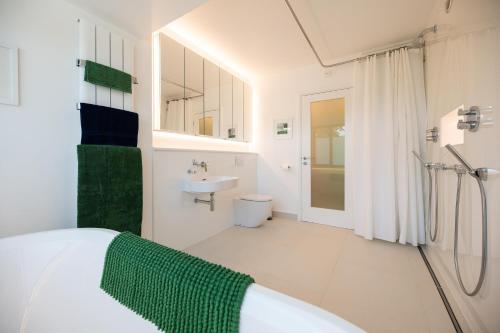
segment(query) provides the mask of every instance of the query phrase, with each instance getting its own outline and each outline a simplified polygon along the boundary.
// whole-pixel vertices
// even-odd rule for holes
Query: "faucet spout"
[[[203,168],[206,173],[208,170],[208,165],[205,161],[197,162],[197,161],[195,158],[193,161],[193,166],[199,167]]]

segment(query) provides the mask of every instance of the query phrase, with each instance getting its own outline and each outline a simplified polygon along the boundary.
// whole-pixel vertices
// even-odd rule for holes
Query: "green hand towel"
[[[84,80],[90,83],[129,93],[133,92],[132,91],[132,78],[130,74],[121,71],[86,59],[84,78]]]
[[[143,200],[142,195],[142,162],[140,149],[133,147],[110,146],[104,145],[77,145],[78,159],[78,198],[77,223],[78,227],[86,227],[105,228],[120,231],[129,231],[140,236],[141,230]]]
[[[122,233],[114,238],[107,250],[101,282],[101,288],[122,304],[156,325],[158,329],[165,332],[186,333],[206,332],[213,333],[238,332],[241,305],[247,289],[254,281],[252,277],[206,261],[141,238],[130,233]]]

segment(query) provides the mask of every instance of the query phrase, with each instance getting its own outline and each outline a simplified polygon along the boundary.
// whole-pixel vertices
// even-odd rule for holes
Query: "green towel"
[[[121,231],[129,231],[141,235],[142,210],[143,203],[142,196],[142,162],[140,149],[133,147],[128,147],[101,145],[77,145],[78,161],[78,196],[77,223],[78,227],[87,227],[106,228]]]
[[[130,233],[122,233],[114,238],[107,250],[101,282],[101,288],[122,304],[156,325],[158,329],[165,332],[186,333],[206,332],[211,333],[238,332],[241,307],[246,290],[254,281],[252,277],[206,261],[190,255],[141,238]]]
[[[132,91],[132,78],[130,74],[121,71],[86,59],[85,67],[84,80],[90,83],[129,93],[133,92]]]

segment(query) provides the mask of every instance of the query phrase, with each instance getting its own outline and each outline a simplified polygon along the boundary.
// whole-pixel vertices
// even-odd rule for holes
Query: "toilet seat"
[[[268,195],[256,194],[244,194],[239,196],[239,199],[247,201],[260,202],[267,202],[272,201],[272,197]]]

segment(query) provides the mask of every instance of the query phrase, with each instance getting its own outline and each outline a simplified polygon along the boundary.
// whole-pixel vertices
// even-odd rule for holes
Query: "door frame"
[[[299,188],[299,209],[298,220],[304,222],[311,222],[349,229],[354,229],[354,222],[352,219],[352,201],[353,197],[352,188],[352,139],[350,135],[346,136],[345,145],[345,218],[345,222],[337,224],[323,223],[319,221],[304,221],[304,211],[303,171],[302,157],[303,155],[303,113],[309,102],[316,100],[323,100],[337,98],[345,98],[345,125],[347,133],[352,133],[352,87],[347,87],[338,89],[332,90],[309,93],[301,95],[300,102],[300,107],[298,119],[298,132],[299,136],[298,141],[298,165],[300,166],[298,174]]]

